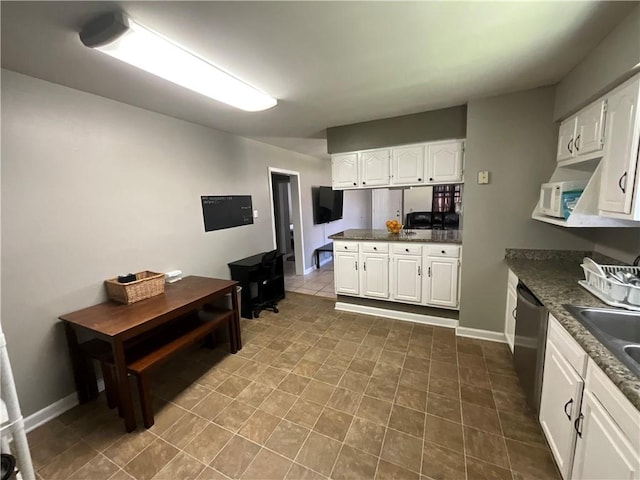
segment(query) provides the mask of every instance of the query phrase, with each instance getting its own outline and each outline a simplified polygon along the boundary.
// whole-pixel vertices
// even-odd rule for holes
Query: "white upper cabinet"
[[[346,154],[332,155],[332,185],[334,189],[358,188],[359,184],[359,170],[358,153],[350,153]]]
[[[365,151],[360,153],[361,173],[361,186],[363,187],[388,185],[390,178],[390,149],[382,149],[380,150]]]
[[[557,153],[557,161],[561,161],[571,159],[574,155],[574,145],[576,125],[576,117],[573,117],[561,123],[559,130]]]
[[[591,105],[578,113],[576,120],[576,135],[574,141],[574,150],[576,156],[588,154],[602,149],[604,141],[604,134],[603,130],[606,104],[606,100],[601,100]]]
[[[332,184],[334,189],[365,188],[373,188],[391,186],[455,183],[462,183],[463,177],[464,140],[449,140],[430,143],[423,143],[332,155]]]
[[[638,99],[640,88],[640,77],[636,77],[613,91],[607,98],[608,102],[602,174],[598,206],[601,215],[640,221],[640,209],[637,204],[637,195],[633,195],[636,176],[640,130],[640,117],[638,113]]]
[[[434,183],[447,183],[458,182],[462,180],[462,165],[463,141],[455,141],[434,143],[428,145],[427,172],[427,182]]]
[[[597,158],[598,154],[593,152],[598,152],[602,149],[604,141],[604,131],[603,133],[606,105],[606,100],[602,99],[590,105],[581,111],[576,115],[562,122],[559,129],[557,153],[557,161],[560,162],[570,160],[576,161],[588,158]]]
[[[411,145],[409,146],[392,148],[392,167],[391,184],[395,185],[398,184],[406,185],[411,184],[421,184],[424,180],[425,154],[425,145]]]

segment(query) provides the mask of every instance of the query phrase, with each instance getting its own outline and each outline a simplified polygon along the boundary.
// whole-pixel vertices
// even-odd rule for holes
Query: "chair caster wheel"
[[[279,313],[279,312],[278,308],[274,308],[274,313]]]

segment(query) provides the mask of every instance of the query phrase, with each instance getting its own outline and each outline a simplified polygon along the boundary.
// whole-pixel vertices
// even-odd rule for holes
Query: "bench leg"
[[[151,393],[147,376],[143,373],[136,375],[139,391],[140,401],[142,412],[144,428],[150,428],[154,423]]]
[[[115,368],[111,365],[104,362],[100,362],[103,377],[105,386],[105,390],[108,408],[112,409],[118,405],[118,400],[117,385],[115,381]]]

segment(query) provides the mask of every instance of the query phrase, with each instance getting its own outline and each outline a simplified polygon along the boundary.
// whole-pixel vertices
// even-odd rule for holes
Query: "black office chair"
[[[276,272],[277,261],[276,261],[278,254],[277,249],[264,254],[262,258],[260,269],[252,280],[256,281],[257,285],[257,297],[254,298],[252,304],[253,315],[257,318],[262,310],[269,310],[278,313],[277,302],[277,287],[276,283],[282,275]]]

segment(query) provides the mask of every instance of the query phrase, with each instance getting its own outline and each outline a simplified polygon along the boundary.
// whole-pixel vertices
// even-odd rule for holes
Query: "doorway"
[[[403,191],[400,189],[374,189],[372,192],[372,229],[386,229],[386,220],[397,220],[401,225],[403,222],[402,215]]]
[[[269,167],[269,182],[271,201],[271,208],[273,239],[273,248],[284,255],[285,271],[295,271],[295,275],[304,275],[305,268],[304,255],[304,248],[302,228],[300,180],[299,172],[285,170]]]

